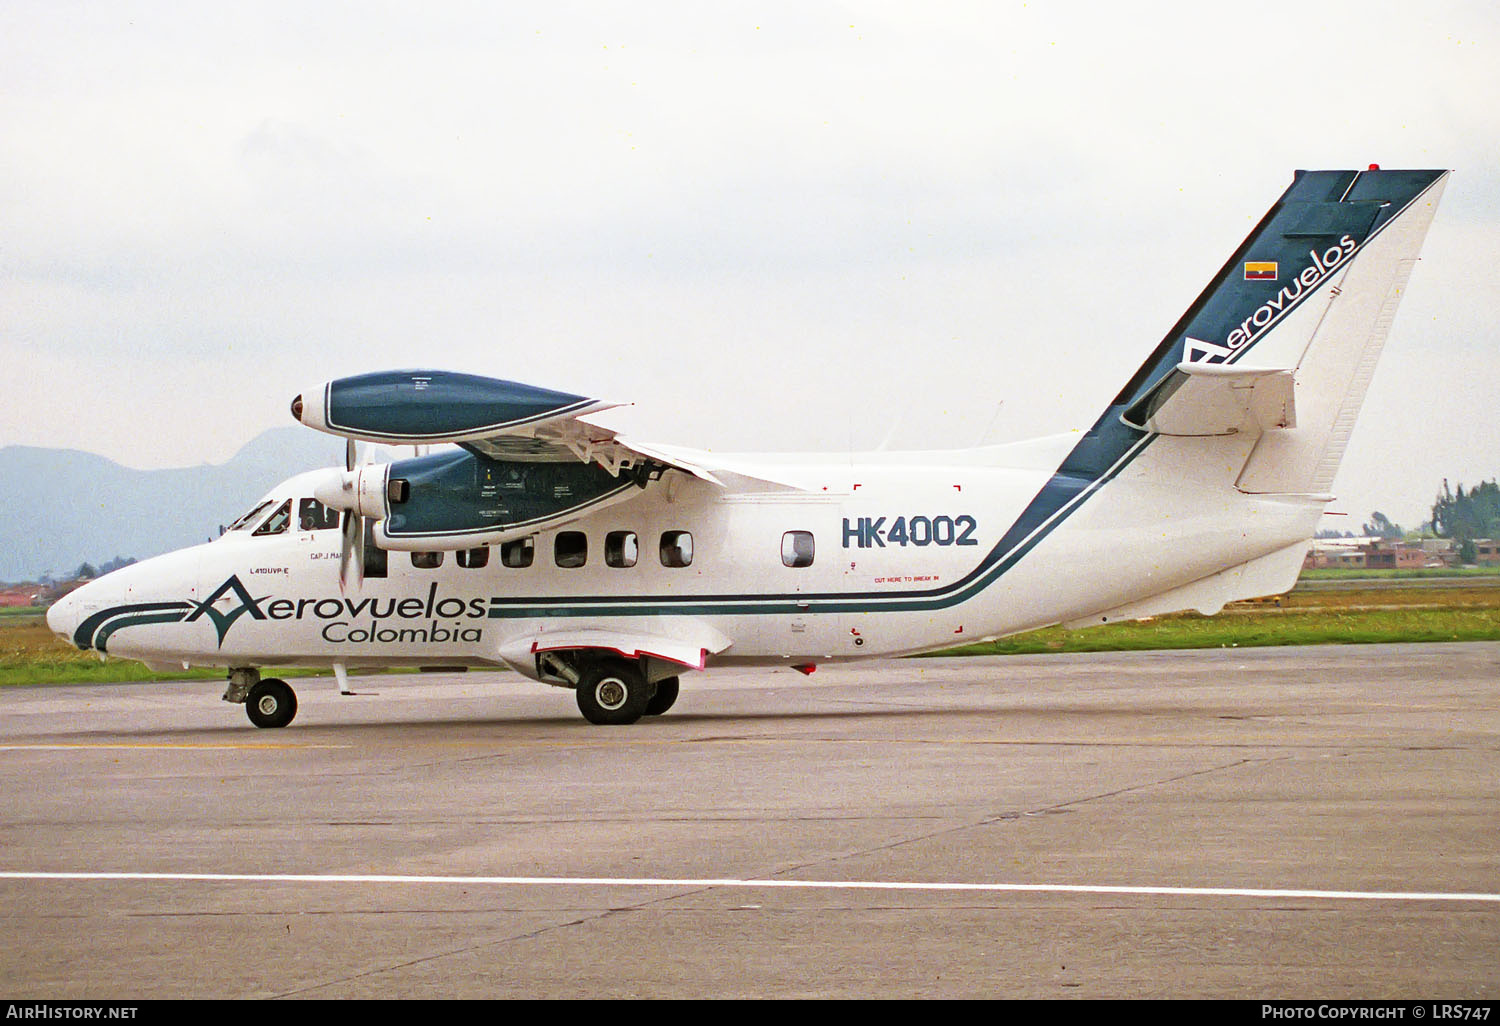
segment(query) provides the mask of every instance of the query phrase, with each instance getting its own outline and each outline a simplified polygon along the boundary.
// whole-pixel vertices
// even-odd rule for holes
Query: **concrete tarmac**
[[[458,997],[1496,998],[1500,982],[1500,643],[889,661],[821,669],[814,675],[732,668],[684,678],[682,697],[670,713],[623,729],[589,726],[571,696],[503,672],[356,677],[357,697],[340,697],[330,679],[294,681],[302,707],[284,731],[256,730],[213,682],[0,690],[0,990],[6,998]]]

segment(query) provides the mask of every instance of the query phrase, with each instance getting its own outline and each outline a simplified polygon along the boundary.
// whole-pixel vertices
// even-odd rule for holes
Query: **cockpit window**
[[[241,516],[230,525],[227,531],[234,531],[247,529],[262,515],[265,510],[271,506],[274,500],[266,500]]]
[[[304,498],[299,501],[298,520],[300,531],[314,531],[336,529],[341,525],[338,511],[329,508],[316,499]]]
[[[253,531],[253,536],[264,536],[282,534],[287,530],[291,514],[291,500],[287,499],[270,515],[262,525]]]

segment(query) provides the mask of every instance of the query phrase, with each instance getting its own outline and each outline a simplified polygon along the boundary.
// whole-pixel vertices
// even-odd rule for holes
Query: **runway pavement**
[[[892,661],[821,669],[814,675],[734,668],[688,678],[672,712],[627,728],[590,727],[570,695],[502,672],[356,678],[361,697],[340,697],[331,679],[295,681],[302,709],[289,729],[256,731],[215,682],[0,689],[0,991],[7,999],[225,997],[981,997],[1496,998],[1500,981],[1500,643]]]

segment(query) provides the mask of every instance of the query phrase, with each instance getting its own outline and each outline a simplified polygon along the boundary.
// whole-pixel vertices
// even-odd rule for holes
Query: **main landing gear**
[[[575,691],[578,707],[587,721],[599,725],[623,725],[634,723],[644,715],[662,715],[675,703],[679,693],[679,679],[671,676],[649,684],[638,665],[622,660],[612,660],[581,668]]]
[[[296,714],[297,704],[295,693],[285,681],[275,678],[260,679],[259,670],[252,668],[231,668],[229,675],[229,684],[223,697],[225,701],[244,704],[250,721],[259,728],[279,728],[291,723]]]

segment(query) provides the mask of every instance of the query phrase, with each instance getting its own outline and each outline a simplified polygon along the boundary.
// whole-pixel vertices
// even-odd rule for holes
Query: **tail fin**
[[[1447,177],[1446,170],[1384,171],[1298,171],[1292,184],[1108,408],[1093,431],[1098,453],[1083,445],[1070,458],[1082,472],[1142,431],[1164,434],[1215,434],[1248,429],[1261,433],[1236,482],[1241,492],[1323,494],[1330,488],[1390,326]]]
[[[1155,492],[1134,502],[1128,489],[1118,492],[1125,505],[1101,514],[1101,524],[1118,522],[1121,512],[1161,527],[1168,521],[1193,535],[1170,569],[1155,562],[1137,571],[1141,589],[1120,589],[1121,608],[1142,616],[1140,600],[1155,594],[1148,611],[1211,606],[1228,598],[1269,593],[1293,581],[1350,434],[1393,316],[1448,173],[1442,170],[1385,171],[1298,171],[1292,184],[1063,461],[998,543],[1000,572],[1019,561],[1110,484],[1135,468]],[[1259,529],[1230,532],[1240,541],[1227,547],[1211,526],[1219,519],[1245,516],[1238,497],[1257,504]],[[1167,435],[1237,435],[1221,444],[1153,445]],[[1188,596],[1179,586],[1204,579],[1215,570],[1220,581]],[[1178,591],[1154,592],[1150,588],[1168,579]]]

